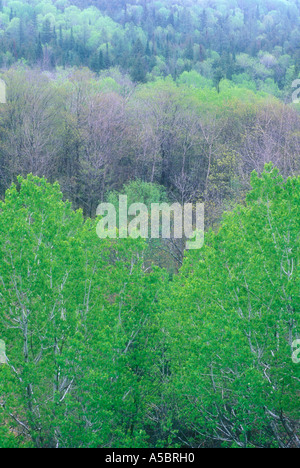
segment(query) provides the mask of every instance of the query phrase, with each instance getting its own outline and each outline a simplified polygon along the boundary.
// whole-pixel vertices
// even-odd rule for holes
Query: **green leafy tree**
[[[20,442],[41,448],[52,447],[146,446],[147,411],[157,385],[154,368],[157,353],[156,296],[158,287],[162,280],[162,273],[156,270],[146,276],[143,271],[143,259],[144,243],[137,240],[114,241],[97,239],[96,230],[97,221],[83,220],[81,211],[73,211],[70,202],[63,202],[58,184],[51,185],[45,180],[31,175],[24,179],[19,176],[18,185],[13,185],[6,193],[5,201],[0,204],[1,261],[0,270],[0,336],[6,344],[7,364],[0,365],[1,411],[1,446],[17,443],[11,435],[18,433]]]
[[[299,408],[296,397],[299,393],[299,364],[295,364],[292,359],[294,341],[299,335],[299,213],[300,179],[296,177],[285,180],[270,163],[260,178],[255,172],[251,177],[252,191],[248,194],[246,206],[237,206],[232,213],[225,214],[219,233],[210,232],[206,237],[205,247],[186,256],[184,266],[167,295],[164,305],[170,311],[165,315],[164,324],[169,350],[166,356],[166,362],[171,362],[169,382],[177,397],[175,420],[191,444],[224,444],[231,447],[299,447]]]

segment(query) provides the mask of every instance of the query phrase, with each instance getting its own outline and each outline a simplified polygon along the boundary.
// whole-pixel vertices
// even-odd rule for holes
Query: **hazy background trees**
[[[255,88],[288,98],[291,83],[299,74],[299,4],[297,0],[267,2],[263,0],[208,2],[191,2],[187,0],[137,1],[104,2],[97,1],[73,0],[69,2],[34,2],[30,0],[16,3],[12,0],[6,0],[1,3],[0,20],[3,33],[0,39],[0,67],[6,68],[17,62],[24,61],[31,66],[38,66],[45,70],[53,70],[59,67],[87,66],[98,73],[113,66],[119,66],[131,75],[134,82],[141,82],[170,75],[175,79],[184,71],[196,70],[218,89],[221,79],[228,79],[237,84],[243,83],[251,89]]]

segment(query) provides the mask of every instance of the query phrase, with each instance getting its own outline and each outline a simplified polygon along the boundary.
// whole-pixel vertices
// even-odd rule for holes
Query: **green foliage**
[[[17,62],[23,59],[32,66],[37,64],[43,69],[53,69],[58,66],[90,66],[96,73],[111,66],[120,66],[131,74],[133,81],[142,83],[157,76],[166,76],[171,74],[175,80],[180,74],[194,70],[201,74],[210,86],[212,81],[217,90],[221,79],[247,74],[250,78],[251,89],[262,89],[262,83],[267,79],[271,80],[265,90],[272,94],[283,96],[290,85],[289,76],[291,67],[297,68],[298,56],[299,5],[291,0],[274,6],[262,1],[247,7],[245,3],[233,5],[228,0],[206,8],[194,3],[177,4],[168,0],[161,2],[151,1],[137,5],[135,0],[123,2],[98,2],[97,6],[90,6],[81,0],[74,0],[70,3],[60,2],[19,2],[8,0],[0,12],[3,31],[0,39],[1,47],[0,59],[4,66],[9,65],[7,54],[11,54],[9,62]],[[43,56],[41,60],[41,48],[35,49],[40,36],[43,47]]]
[[[116,243],[101,241],[96,237],[96,224],[90,220],[84,222],[81,212],[72,211],[70,203],[62,201],[62,195],[57,184],[52,186],[44,180],[29,175],[27,179],[19,178],[17,186],[12,186],[0,207],[1,257],[1,309],[0,334],[7,345],[8,365],[1,369],[1,403],[4,420],[3,445],[10,444],[16,431],[37,447],[76,446],[143,446],[147,439],[144,429],[146,408],[155,384],[155,376],[151,370],[155,361],[156,336],[155,321],[155,299],[162,272],[156,271],[146,276],[143,272],[143,244],[136,241],[126,240]]]
[[[299,213],[300,177],[284,179],[270,163],[260,177],[254,172],[251,179],[252,189],[245,204],[224,215],[221,227],[217,233],[209,231],[204,249],[187,254],[179,274],[169,284],[163,270],[153,267],[145,273],[145,246],[142,240],[99,240],[96,235],[96,220],[83,219],[81,211],[73,211],[70,202],[64,202],[58,184],[51,185],[45,179],[30,175],[11,186],[0,206],[0,279],[0,335],[6,346],[7,362],[0,365],[1,408],[0,430],[1,447],[178,447],[184,438],[189,446],[221,444],[232,447],[280,447],[297,446],[299,366],[292,361],[293,342],[299,334]],[[158,186],[135,181],[124,188],[132,202],[139,195],[145,203],[161,200],[164,195]],[[114,200],[117,194],[110,194],[109,199]]]
[[[223,1],[219,2],[162,1],[104,0],[91,7],[84,0],[0,1],[0,74],[6,85],[6,104],[0,104],[0,448],[58,448],[225,447],[299,448],[299,365],[291,358],[299,332],[299,268],[300,128],[299,105],[295,101],[299,71],[299,1]],[[138,202],[148,206],[159,202],[205,203],[206,236],[204,249],[185,253],[185,239],[98,239],[96,209],[103,199],[118,207],[118,194],[128,195],[128,205]]]
[[[134,203],[142,203],[146,205],[149,210],[151,203],[159,203],[163,202],[167,200],[167,198],[164,187],[162,187],[157,184],[150,183],[144,182],[140,180],[135,180],[126,184],[123,188],[120,194],[127,196],[128,206]],[[119,192],[109,192],[106,197],[108,202],[113,204],[118,209],[119,196]]]
[[[171,362],[171,375],[169,383],[176,395],[178,412],[173,413],[179,425],[196,440],[208,440],[223,441],[227,446],[246,447],[280,447],[297,443],[299,408],[296,397],[299,393],[299,366],[292,361],[292,342],[299,334],[299,211],[300,177],[289,178],[286,182],[271,165],[267,165],[261,178],[254,172],[251,179],[252,189],[247,198],[246,206],[237,206],[232,213],[225,214],[218,234],[211,232],[207,235],[204,249],[187,255],[180,273],[167,292],[164,305],[168,311],[162,318],[169,350],[166,359]]]

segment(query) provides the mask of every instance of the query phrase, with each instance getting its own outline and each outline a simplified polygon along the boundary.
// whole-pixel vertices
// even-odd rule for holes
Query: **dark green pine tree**
[[[201,28],[203,32],[207,27],[207,13],[205,9],[203,9],[201,16]]]
[[[43,60],[43,49],[41,39],[41,35],[39,34],[36,46],[36,61],[39,62]]]
[[[19,45],[21,48],[24,44],[25,38],[24,29],[23,20],[24,19],[20,18],[19,25]]]
[[[49,44],[51,41],[52,37],[51,24],[49,19],[47,18],[46,18],[43,23],[41,36],[41,40],[43,44]]]
[[[132,49],[132,54],[133,58],[137,57],[138,56],[144,56],[144,48],[142,43],[140,39],[138,38],[135,42]]]
[[[62,25],[60,25],[59,28],[59,42],[58,40],[59,46],[62,50],[63,48],[63,38],[62,29]]]
[[[146,75],[147,71],[146,70],[145,51],[142,43],[140,39],[137,39],[133,46],[131,53],[132,57],[131,62],[132,60],[131,77],[134,82],[139,82],[144,83],[148,80],[146,80]]]
[[[105,68],[105,64],[104,55],[102,50],[100,50],[99,53],[99,69],[100,71],[104,69]]]
[[[110,68],[111,64],[111,62],[109,52],[109,46],[107,42],[106,47],[106,51],[104,59],[104,68],[106,69]]]
[[[73,32],[73,28],[71,28],[71,31],[69,45],[69,49],[72,50],[75,48],[75,41]]]
[[[198,56],[198,60],[199,62],[203,62],[205,60],[206,56],[205,49],[203,45],[201,44],[199,45]]]
[[[91,69],[96,73],[99,73],[100,69],[99,64],[99,56],[96,52],[95,54],[93,54],[90,64]]]
[[[56,28],[54,25],[53,32],[53,44],[55,48],[57,45],[57,37]]]
[[[218,93],[220,93],[220,84],[221,80],[225,77],[225,74],[220,58],[213,63],[213,81]]]
[[[185,55],[184,53],[185,57],[189,60],[193,60],[194,58],[194,56],[193,43],[191,38],[188,43],[188,45],[185,50]]]
[[[132,80],[135,82],[145,83],[147,81],[146,76],[146,70],[145,61],[142,56],[138,56],[135,60],[132,68],[131,75]]]
[[[170,59],[171,54],[170,47],[170,43],[167,35],[167,38],[165,50],[165,57],[167,61]]]
[[[31,33],[34,39],[35,38],[37,37],[38,26],[37,19],[37,15],[35,11],[34,11],[32,15],[32,29]]]
[[[149,57],[152,55],[151,53],[149,40],[148,39],[146,48],[145,53],[145,55]]]
[[[220,63],[220,68],[222,69],[223,73],[223,77],[225,77],[230,80],[232,79],[232,76],[234,72],[234,64],[232,56],[229,52],[230,51],[224,51],[221,56]]]
[[[50,58],[50,67],[51,69],[55,69],[56,67],[56,61],[55,54],[53,53],[51,53]]]

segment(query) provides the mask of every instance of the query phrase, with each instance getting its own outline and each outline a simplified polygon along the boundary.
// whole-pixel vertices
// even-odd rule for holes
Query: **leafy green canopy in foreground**
[[[254,173],[251,181],[253,189],[248,196],[247,203],[224,215],[222,226],[218,233],[209,232],[204,250],[187,254],[179,275],[170,283],[161,269],[145,273],[143,263],[145,244],[138,240],[99,240],[96,235],[96,221],[84,221],[80,211],[74,212],[68,202],[63,202],[59,187],[36,177],[20,178],[17,186],[12,186],[0,208],[0,336],[6,344],[8,363],[0,366],[0,447],[29,445],[36,447],[192,447],[224,444],[231,447],[299,447],[299,365],[292,361],[293,342],[299,335],[299,220],[300,177],[285,179],[269,164],[260,178]]]
[[[0,208],[0,250],[1,254],[0,273],[0,336],[6,343],[9,365],[0,367],[1,403],[0,411],[1,425],[15,431],[36,447],[144,445],[145,435],[140,419],[149,395],[153,393],[153,384],[146,369],[149,362],[156,361],[150,352],[155,352],[151,316],[155,310],[154,302],[161,272],[154,272],[145,276],[142,271],[143,243],[129,240],[114,243],[98,240],[96,233],[96,222],[88,220],[84,223],[81,211],[73,212],[69,203],[64,203],[58,185],[51,186],[44,180],[29,175],[27,179],[19,178],[19,187],[12,186]],[[4,444],[8,440],[4,434]]]
[[[188,254],[180,274],[175,280],[164,304],[165,311],[164,320],[167,340],[169,344],[172,373],[169,386],[175,393],[179,402],[176,416],[198,440],[209,438],[242,447],[259,446],[299,447],[299,387],[300,365],[292,362],[293,342],[299,335],[299,286],[300,178],[289,178],[286,183],[270,163],[260,179],[254,172],[251,181],[253,190],[249,193],[245,207],[239,206],[232,212],[224,215],[220,231],[216,234],[211,232],[207,235],[205,249]]]

